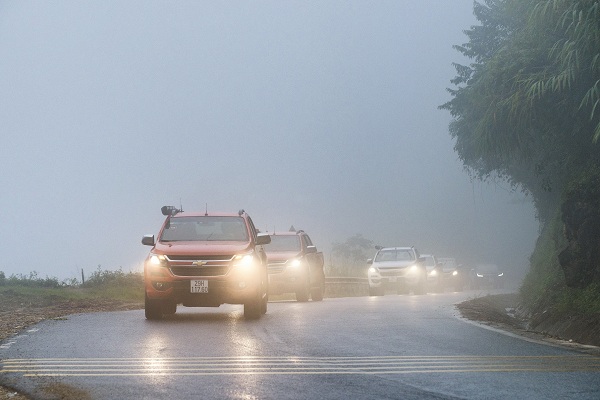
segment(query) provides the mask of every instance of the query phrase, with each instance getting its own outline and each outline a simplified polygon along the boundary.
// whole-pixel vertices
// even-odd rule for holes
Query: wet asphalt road
[[[162,321],[145,321],[143,310],[73,315],[65,319],[42,322],[23,334],[4,342],[0,349],[0,383],[15,387],[33,398],[52,398],[52,392],[73,398],[108,399],[368,399],[548,399],[600,399],[600,358],[562,348],[536,343],[500,333],[460,320],[453,304],[474,296],[473,292],[458,293],[329,299],[306,303],[286,302],[270,303],[268,314],[258,321],[245,321],[241,306],[222,306],[218,308],[178,308],[177,314]]]

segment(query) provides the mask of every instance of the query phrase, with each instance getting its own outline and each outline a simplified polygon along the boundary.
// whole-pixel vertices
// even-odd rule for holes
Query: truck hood
[[[267,251],[266,253],[268,261],[284,261],[293,258],[299,257],[303,254],[297,251],[291,251],[273,252]]]
[[[395,261],[375,262],[371,265],[375,267],[376,267],[380,269],[399,269],[408,267],[416,264],[417,263],[413,260],[409,261]]]
[[[179,242],[157,242],[154,248],[154,252],[158,254],[177,255],[231,255],[249,252],[253,249],[250,242],[218,242],[220,241],[209,242],[205,241],[201,242],[193,241],[187,242],[183,241]]]

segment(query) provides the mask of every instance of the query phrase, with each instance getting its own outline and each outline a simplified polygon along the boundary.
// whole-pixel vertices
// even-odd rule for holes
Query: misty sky
[[[450,98],[446,90],[455,74],[452,62],[465,62],[451,46],[468,41],[463,31],[475,23],[472,0],[312,1],[18,1],[0,1],[0,184],[3,190],[0,199],[0,270],[9,275],[37,271],[40,276],[70,278],[97,268],[138,270],[149,249],[139,243],[143,234],[156,233],[163,219],[159,209],[164,204],[183,205],[184,210],[235,211],[243,207],[262,231],[286,230],[292,225],[307,231],[328,260],[332,244],[359,233],[381,245],[414,245],[423,253],[497,263],[523,275],[539,229],[530,201],[501,183],[494,186],[470,181],[456,155],[448,130],[449,114],[436,108]]]

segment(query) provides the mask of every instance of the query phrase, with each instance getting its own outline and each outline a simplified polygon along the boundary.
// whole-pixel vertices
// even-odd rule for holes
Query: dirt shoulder
[[[457,308],[464,318],[474,321],[530,339],[568,347],[578,350],[600,355],[600,314],[566,316],[550,311],[545,312],[541,315],[532,316],[521,306],[518,294],[506,294],[490,295],[469,300],[457,304]]]

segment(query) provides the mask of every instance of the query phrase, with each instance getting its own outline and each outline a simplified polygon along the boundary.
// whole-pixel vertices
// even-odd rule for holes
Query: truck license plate
[[[191,284],[190,289],[191,293],[208,293],[208,280],[190,280]]]

